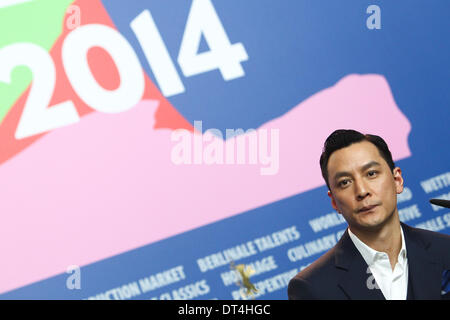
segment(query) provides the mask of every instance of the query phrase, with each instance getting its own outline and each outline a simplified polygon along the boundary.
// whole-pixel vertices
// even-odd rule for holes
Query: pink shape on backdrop
[[[260,129],[279,129],[280,139],[279,174],[269,176],[260,174],[260,165],[174,165],[171,160],[171,151],[176,142],[171,141],[172,130],[152,130],[158,101],[143,101],[127,112],[112,115],[97,113],[88,114],[79,123],[51,132],[0,167],[0,208],[3,218],[0,228],[0,248],[3,262],[0,266],[0,293],[64,272],[69,265],[85,265],[237,214],[324,185],[320,172],[318,161],[324,140],[336,128],[350,128],[380,135],[388,142],[395,160],[411,156],[407,140],[411,127],[408,120],[397,107],[385,78],[378,75],[350,75],[340,80],[337,84],[310,97],[282,116],[263,125]]]

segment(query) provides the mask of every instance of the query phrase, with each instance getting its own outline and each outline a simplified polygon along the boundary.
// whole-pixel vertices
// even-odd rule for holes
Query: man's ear
[[[331,199],[331,203],[333,208],[339,213],[340,213],[338,209],[337,208],[336,202],[330,190],[328,190],[328,195]]]
[[[393,171],[394,180],[396,188],[396,193],[399,194],[403,192],[404,186],[404,181],[402,176],[402,172],[400,168],[399,167],[395,167]]]

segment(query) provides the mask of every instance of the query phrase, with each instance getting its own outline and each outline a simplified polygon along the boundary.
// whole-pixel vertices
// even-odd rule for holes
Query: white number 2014
[[[117,30],[98,24],[89,24],[77,28],[67,35],[62,47],[62,59],[65,72],[76,93],[87,105],[100,112],[111,113],[123,112],[134,106],[142,97],[145,83],[138,58],[128,41]],[[15,133],[15,139],[21,139],[78,122],[80,118],[72,101],[68,100],[48,107],[54,90],[56,79],[56,72],[53,60],[46,50],[32,43],[16,43],[0,49],[0,82],[10,82],[11,73],[16,66],[24,65],[30,69],[33,75],[33,82]],[[241,77],[245,74],[240,62],[248,60],[247,52],[241,43],[231,44],[220,20],[210,0],[193,0],[184,32],[177,60],[185,77],[191,76],[217,69],[221,72],[223,79],[227,81]],[[162,93],[166,97],[182,93],[186,90],[149,10],[143,10],[130,24],[141,46]],[[89,49],[96,46],[100,47],[109,53],[116,65],[121,79],[119,87],[114,90],[106,90],[97,83],[89,68],[86,56]],[[208,44],[210,51],[198,53],[202,34]]]

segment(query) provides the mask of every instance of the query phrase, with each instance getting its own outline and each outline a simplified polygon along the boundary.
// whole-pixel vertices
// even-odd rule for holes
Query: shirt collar
[[[363,242],[354,234],[351,231],[348,227],[348,232],[351,239],[354,244],[358,250],[361,254],[368,266],[370,266],[379,259],[387,254],[386,253],[377,251],[368,246]],[[397,259],[398,263],[403,266],[405,264],[407,256],[404,235],[402,228],[400,226],[402,241],[402,246]]]

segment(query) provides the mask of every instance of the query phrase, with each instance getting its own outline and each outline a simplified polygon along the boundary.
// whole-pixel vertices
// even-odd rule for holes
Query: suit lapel
[[[442,267],[438,262],[429,257],[428,248],[430,247],[430,243],[424,242],[414,229],[402,223],[402,226],[404,233],[407,253],[409,273],[409,277],[408,286],[412,286],[413,298],[418,300],[441,299],[441,286]],[[410,294],[412,290],[408,290],[408,298],[411,298]]]
[[[341,270],[342,275],[339,280],[338,285],[349,299],[364,300],[384,300],[385,298],[382,293],[381,290],[374,286],[375,280],[362,256],[352,242],[347,229],[337,245],[335,255],[335,267]]]

